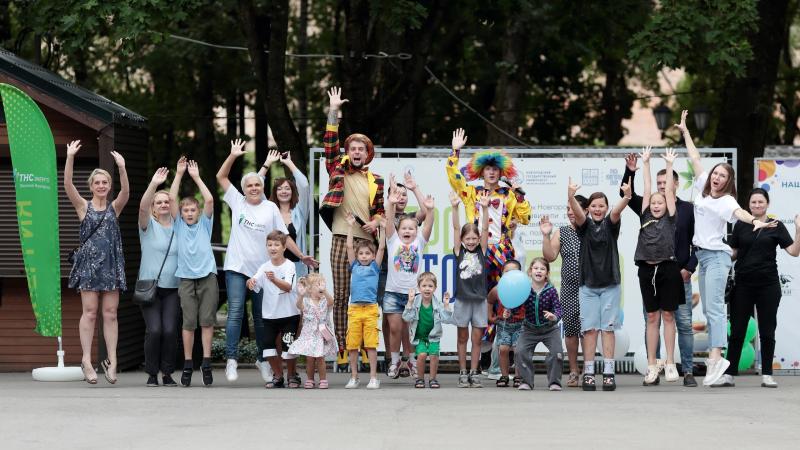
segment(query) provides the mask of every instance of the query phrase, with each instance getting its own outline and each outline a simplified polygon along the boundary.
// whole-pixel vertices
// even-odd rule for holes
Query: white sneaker
[[[272,369],[270,365],[267,361],[256,361],[255,364],[256,368],[260,371],[260,374],[265,383],[271,382],[273,377],[273,373]]]
[[[345,387],[345,389],[357,389],[359,386],[359,379],[357,378],[350,378],[348,382]]]
[[[387,375],[389,378],[396,379],[399,377],[399,369],[400,361],[399,361],[395,363],[391,363],[387,372]]]
[[[410,372],[410,376],[415,379],[418,378],[418,374],[417,370],[416,363],[412,363],[409,359],[408,365]]]
[[[227,362],[225,372],[226,378],[228,382],[235,382],[238,378],[238,374],[237,370],[238,364],[235,359],[228,359]]]
[[[659,370],[657,365],[650,365],[645,376],[644,381],[644,385],[653,385],[657,382],[659,375]]]
[[[376,378],[371,378],[366,388],[372,390],[379,389],[380,385],[380,381]]]
[[[733,376],[727,374],[723,374],[717,381],[709,386],[713,388],[722,387],[734,387],[735,385]]]
[[[778,387],[777,383],[771,375],[762,375],[762,381],[761,385],[762,387],[771,388],[776,388]]]
[[[675,382],[679,379],[679,375],[675,364],[667,364],[665,367],[665,378],[667,382]]]
[[[722,377],[729,366],[730,362],[724,358],[720,358],[716,360],[706,359],[707,370],[706,375],[703,380],[703,385],[708,386],[714,384]]]
[[[499,380],[502,375],[500,372],[494,373],[492,373],[486,372],[486,378],[490,380]]]

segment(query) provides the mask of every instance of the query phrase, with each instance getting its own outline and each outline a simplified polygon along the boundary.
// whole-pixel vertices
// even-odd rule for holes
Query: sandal
[[[435,379],[431,379],[429,382],[429,388],[433,389],[437,389],[441,387],[440,386],[439,382]]]
[[[596,381],[594,376],[590,374],[583,374],[582,381],[582,387],[583,391],[595,391],[596,389]]]
[[[569,375],[568,380],[566,384],[567,387],[579,387],[579,378],[577,373],[573,372],[572,371]]]
[[[102,369],[103,367],[103,372],[104,376],[108,383],[113,384],[117,383],[117,378],[115,375],[113,378],[109,372],[109,368],[111,364],[109,359],[105,359],[101,364]],[[116,372],[116,368],[114,368],[114,372]],[[116,375],[116,373],[113,374]]]
[[[496,382],[496,387],[508,387],[509,385],[509,377],[507,376],[501,376]]]
[[[315,384],[313,380],[309,379],[307,379],[304,384],[304,388],[307,389],[313,389],[315,388]]]
[[[415,383],[414,386],[416,388],[423,388],[425,387],[425,383],[423,379],[419,378],[417,378]]]
[[[95,372],[94,377],[87,375],[87,371],[86,370],[87,368],[82,362],[80,366],[84,375],[84,379],[88,384],[93,385],[97,384],[97,375]],[[88,367],[91,368],[91,365]]]
[[[319,383],[319,389],[328,389],[329,385],[328,381],[326,380],[320,380]]]
[[[289,377],[288,378],[288,387],[291,388],[298,388],[301,386],[302,382],[301,377],[298,375],[294,375]]]
[[[603,391],[613,391],[616,389],[615,376],[614,374],[603,374]]]
[[[269,389],[278,388],[283,388],[285,387],[284,383],[284,379],[283,377],[277,378],[273,377],[272,381],[268,382],[265,384],[265,388]]]
[[[516,375],[513,379],[513,386],[514,388],[518,388],[522,383],[523,381],[521,377],[517,376]]]

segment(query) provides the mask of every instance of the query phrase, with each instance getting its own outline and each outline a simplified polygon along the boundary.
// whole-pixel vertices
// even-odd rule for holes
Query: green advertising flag
[[[17,215],[22,252],[30,296],[36,321],[35,331],[43,336],[61,336],[61,305],[58,218],[58,195],[55,148],[51,130],[42,112],[32,99],[14,86],[0,83],[0,91],[6,118],[16,195]]]

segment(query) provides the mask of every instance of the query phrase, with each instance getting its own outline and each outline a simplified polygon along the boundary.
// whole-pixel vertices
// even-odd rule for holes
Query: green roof
[[[0,72],[29,85],[59,100],[73,108],[92,116],[108,124],[117,124],[129,127],[140,128],[146,128],[148,119],[98,94],[66,80],[57,74],[44,68],[31,63],[0,47]]]

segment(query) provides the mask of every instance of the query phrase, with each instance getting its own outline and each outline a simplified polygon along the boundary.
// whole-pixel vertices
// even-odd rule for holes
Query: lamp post
[[[664,139],[665,137],[665,132],[668,127],[672,117],[672,110],[668,107],[662,102],[653,111],[658,129],[661,131],[661,138]]]
[[[699,138],[702,140],[707,129],[709,124],[711,111],[708,107],[703,105],[696,108],[692,111],[693,117],[694,122],[698,132]]]

